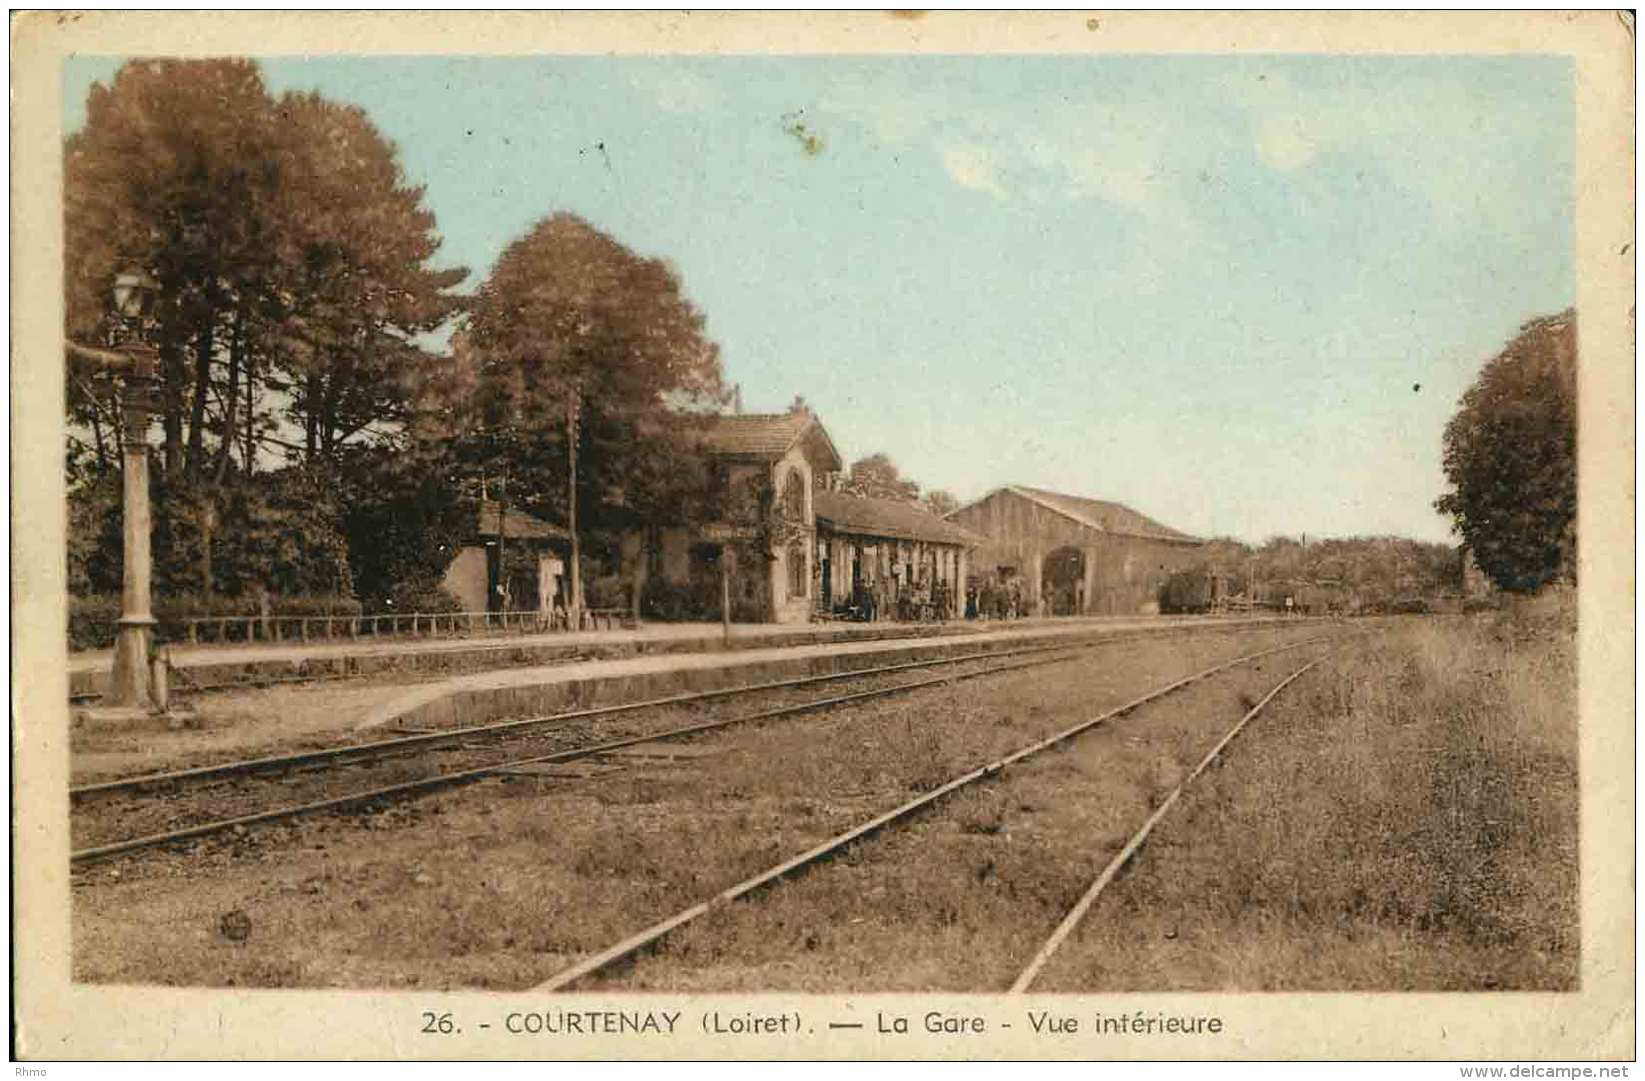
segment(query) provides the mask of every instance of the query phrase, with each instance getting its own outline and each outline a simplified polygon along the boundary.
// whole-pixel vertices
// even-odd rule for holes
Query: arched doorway
[[[1070,615],[1083,613],[1085,602],[1085,553],[1078,547],[1064,547],[1053,550],[1043,559],[1041,589],[1053,615]]]

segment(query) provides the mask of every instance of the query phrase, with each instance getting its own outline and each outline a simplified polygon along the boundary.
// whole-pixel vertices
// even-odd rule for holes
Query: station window
[[[806,546],[798,541],[789,546],[787,554],[789,590],[790,597],[804,597],[809,595],[809,576],[807,570]]]
[[[783,491],[783,502],[784,516],[789,522],[804,523],[806,518],[806,494],[803,474],[797,469],[789,472]]]

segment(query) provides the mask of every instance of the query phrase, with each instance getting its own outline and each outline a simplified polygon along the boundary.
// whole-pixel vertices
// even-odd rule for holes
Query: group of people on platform
[[[862,621],[893,620],[908,622],[927,620],[946,621],[953,605],[953,589],[946,581],[922,578],[910,582],[906,579],[884,578],[870,582],[859,582],[854,589],[851,604],[853,617]]]
[[[965,600],[964,617],[969,620],[984,619],[996,619],[1000,620],[1022,618],[1030,615],[1030,603],[1021,578],[1012,578],[1002,582],[990,577],[967,588]]]
[[[972,580],[965,589],[961,603],[956,611],[954,587],[944,580],[920,578],[911,582],[890,577],[860,582],[854,587],[845,617],[861,621],[893,620],[907,622],[944,621],[952,615],[960,615],[967,620],[1006,620],[1049,614],[1043,610],[1036,613],[1034,601],[1029,597],[1024,580],[1019,577],[1001,580],[991,576]],[[1048,603],[1043,599],[1038,607],[1048,609]]]

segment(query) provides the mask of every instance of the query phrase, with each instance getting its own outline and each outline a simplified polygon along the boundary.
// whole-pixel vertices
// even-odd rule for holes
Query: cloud
[[[673,113],[693,113],[713,108],[723,103],[725,94],[703,75],[679,64],[658,63],[641,66],[631,73],[630,82],[639,92],[651,98],[660,108]]]
[[[1008,194],[1003,186],[993,152],[987,148],[974,143],[959,142],[940,146],[940,156],[944,169],[954,181],[962,186],[987,193],[1002,201],[1008,200]]]
[[[1164,226],[1178,232],[1194,231],[1194,216],[1183,188],[1183,178],[1193,172],[1180,149],[1174,150],[1163,133],[1170,130],[1167,122],[1152,109],[1140,106],[1098,105],[1066,113],[1018,136],[1019,158],[1046,179],[1053,194],[1070,199],[1096,199],[1130,211],[1155,226]],[[1207,150],[1204,146],[1193,148],[1193,154]]]
[[[1045,201],[1099,199],[1157,222],[1188,228],[1190,216],[1186,200],[1177,189],[1182,171],[1168,168],[1169,138],[1174,116],[1153,107],[1123,102],[1060,99],[1027,113],[1021,103],[1005,105],[946,86],[897,85],[881,80],[834,85],[819,103],[819,111],[845,118],[885,145],[929,147],[954,183],[1005,200]]]
[[[905,143],[925,130],[932,123],[929,114],[919,106],[900,100],[891,100],[874,105],[869,112],[875,133],[882,141],[891,144]]]
[[[1320,148],[1315,138],[1310,135],[1302,118],[1293,114],[1276,113],[1263,116],[1257,124],[1256,147],[1260,159],[1271,168],[1280,171],[1290,171],[1305,166],[1314,160]]]

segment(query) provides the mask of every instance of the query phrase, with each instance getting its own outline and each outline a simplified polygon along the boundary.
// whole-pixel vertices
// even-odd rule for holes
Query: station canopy
[[[813,508],[819,527],[836,533],[904,540],[970,548],[982,542],[982,538],[909,502],[861,497],[830,491],[818,491],[813,494]]]

